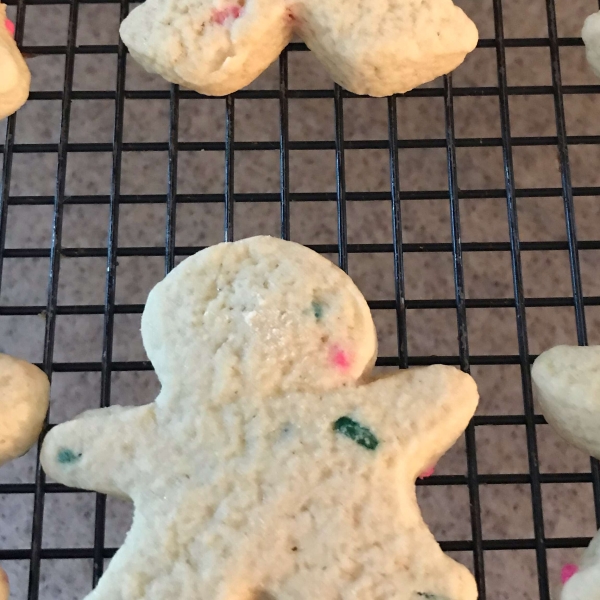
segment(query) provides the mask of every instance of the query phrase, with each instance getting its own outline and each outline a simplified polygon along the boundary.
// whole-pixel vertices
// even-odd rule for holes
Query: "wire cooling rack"
[[[600,187],[574,187],[568,157],[571,146],[600,144],[600,135],[567,136],[564,100],[566,96],[600,94],[600,85],[566,85],[562,83],[560,49],[583,46],[580,38],[558,36],[555,0],[545,0],[548,37],[505,38],[503,12],[512,0],[490,0],[496,37],[482,37],[478,48],[495,50],[498,82],[488,86],[453,86],[452,76],[443,77],[443,85],[416,89],[406,96],[443,100],[445,138],[409,139],[398,135],[399,117],[396,97],[387,99],[388,139],[352,140],[345,139],[344,101],[356,97],[336,86],[330,89],[289,89],[289,57],[307,51],[302,43],[292,43],[279,60],[279,90],[245,89],[225,99],[225,139],[221,141],[180,141],[180,102],[191,99],[205,103],[197,94],[174,87],[160,90],[129,90],[126,86],[126,47],[119,45],[82,45],[77,43],[78,14],[83,4],[118,4],[122,20],[130,10],[127,0],[7,0],[16,10],[16,40],[22,42],[28,6],[63,5],[68,7],[67,45],[22,47],[24,52],[39,55],[65,55],[63,90],[39,90],[31,92],[30,103],[46,100],[60,101],[60,130],[57,143],[19,143],[14,140],[18,116],[8,118],[2,150],[2,178],[0,188],[0,274],[6,259],[49,258],[47,301],[41,305],[0,305],[0,316],[43,316],[45,326],[41,367],[48,373],[100,372],[99,407],[111,404],[111,383],[114,373],[152,370],[147,360],[113,360],[116,315],[141,314],[144,305],[117,303],[115,289],[120,257],[164,257],[164,272],[171,270],[177,260],[202,248],[176,245],[177,208],[187,204],[223,206],[223,239],[234,240],[234,207],[242,203],[274,203],[279,205],[279,231],[282,238],[290,238],[294,202],[335,202],[337,219],[337,243],[312,245],[320,253],[337,255],[340,267],[348,271],[350,256],[363,253],[393,256],[395,297],[369,301],[373,311],[395,311],[397,355],[379,357],[378,366],[403,368],[442,362],[470,371],[472,366],[514,365],[520,369],[524,414],[477,415],[466,432],[467,471],[461,475],[435,475],[418,486],[455,486],[468,490],[471,533],[464,539],[441,541],[445,551],[469,555],[482,599],[504,596],[486,590],[486,557],[490,552],[533,551],[538,583],[522,598],[550,599],[551,581],[547,553],[554,549],[582,548],[590,537],[549,537],[545,534],[542,489],[545,484],[592,484],[596,522],[600,525],[600,472],[594,460],[586,473],[540,473],[537,430],[545,421],[534,412],[530,367],[535,356],[529,350],[526,307],[573,307],[577,343],[587,344],[586,307],[600,305],[600,297],[584,296],[580,268],[580,250],[600,250],[600,240],[577,241],[574,198],[600,196]],[[31,541],[26,548],[1,547],[0,558],[8,568],[11,561],[27,561],[28,579],[22,590],[29,600],[39,599],[42,561],[82,559],[93,562],[92,585],[96,584],[115,549],[105,545],[106,497],[95,496],[93,547],[44,547],[44,502],[78,492],[47,481],[37,461],[34,482],[0,482],[0,498],[33,496]],[[483,534],[481,486],[500,487],[521,484],[530,487],[534,536],[490,539]],[[528,473],[479,473],[476,437],[478,427],[524,425]],[[408,352],[407,315],[412,310],[455,310],[459,353],[445,356],[414,355]],[[512,354],[474,354],[469,351],[468,309],[506,308],[515,310],[519,352]],[[407,255],[445,252],[452,255],[455,298],[410,300],[406,294]],[[63,315],[99,315],[103,317],[101,360],[95,362],[55,361],[57,317]],[[572,295],[561,297],[526,297],[523,279],[522,252],[568,251]],[[106,260],[104,303],[63,305],[58,300],[60,260],[95,256]],[[468,298],[465,289],[465,255],[475,253],[509,252],[514,298]],[[565,238],[558,241],[520,241],[517,198],[562,198],[566,228]],[[462,242],[460,209],[462,200],[505,199],[508,240],[500,242]],[[403,209],[406,201],[449,201],[451,242],[414,243],[403,240]],[[119,211],[128,204],[162,204],[167,212],[163,245],[155,247],[118,245]],[[179,152],[224,152],[225,177],[223,193],[177,193]],[[167,194],[121,194],[124,152],[168,152]],[[63,216],[67,205],[109,205],[108,243],[105,248],[63,246]],[[502,151],[504,188],[463,190],[458,185],[457,148],[498,148]],[[235,193],[234,166],[238,151],[279,151],[280,192]],[[329,192],[292,192],[290,185],[290,152],[328,150],[335,153],[336,189]],[[332,141],[291,141],[289,101],[293,99],[327,99],[334,105],[335,135]],[[53,206],[50,248],[6,248],[9,207]],[[125,100],[168,100],[168,140],[164,142],[124,142]],[[407,149],[437,149],[446,152],[447,190],[404,190],[399,156]],[[110,193],[74,196],[66,193],[67,162],[74,154],[93,152],[110,153],[112,159]],[[454,119],[456,98],[488,96],[498,100],[502,137],[457,138]],[[57,156],[54,194],[46,195],[11,195],[11,175],[15,156],[22,153],[48,153]],[[541,146],[556,148],[561,178],[560,187],[516,188],[513,149]],[[275,100],[279,106],[279,141],[237,141],[234,126],[237,100]],[[511,134],[509,98],[521,96],[553,98],[557,136],[517,137]],[[111,142],[70,142],[72,101],[106,100],[114,102],[114,128]],[[392,237],[391,243],[349,243],[348,204],[379,201],[391,203]],[[390,174],[389,192],[347,191],[346,155],[349,150],[385,150]],[[508,48],[532,49],[543,48],[550,52],[551,82],[545,85],[508,86],[506,57]],[[117,55],[117,77],[114,91],[79,91],[73,89],[75,58],[82,55]]]

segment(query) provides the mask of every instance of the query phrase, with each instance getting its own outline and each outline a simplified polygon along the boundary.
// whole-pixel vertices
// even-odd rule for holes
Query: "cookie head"
[[[377,353],[376,333],[367,303],[350,278],[328,260],[301,245],[267,237],[257,237],[230,244],[214,246],[187,259],[151,291],[142,322],[144,345],[162,383],[168,389],[184,386],[200,387],[210,392],[210,397],[221,398],[244,394],[266,397],[289,392],[323,391],[354,383],[370,372]]]

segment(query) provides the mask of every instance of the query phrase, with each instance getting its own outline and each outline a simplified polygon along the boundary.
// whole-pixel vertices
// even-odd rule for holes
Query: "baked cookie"
[[[595,73],[600,77],[600,11],[589,16],[585,21],[581,35],[585,44],[585,52],[589,63]]]
[[[580,449],[600,459],[600,346],[581,347],[557,346],[541,354],[534,363],[532,373],[535,394],[546,420],[562,437]]]
[[[600,531],[585,552],[579,565],[575,570],[574,574],[566,581],[562,591],[561,600],[600,600]]]
[[[47,376],[40,369],[25,361],[0,353],[0,465],[25,453],[36,441],[40,433],[48,407],[49,397],[49,384]]]
[[[535,395],[548,422],[560,435],[575,446],[597,458],[600,458],[600,346],[583,347],[557,346],[541,354],[534,363],[532,373]],[[564,584],[561,600],[600,600],[600,532],[585,553],[580,566],[567,565],[563,571]]]
[[[77,419],[54,427],[45,438],[41,461],[48,475],[66,484],[131,498],[136,506],[132,528],[89,600],[168,600],[290,598],[419,600],[426,598],[476,600],[477,588],[469,571],[443,553],[421,517],[415,494],[414,479],[442,455],[464,430],[476,408],[478,396],[474,379],[454,368],[441,365],[406,371],[375,380],[369,378],[377,352],[376,332],[367,303],[349,277],[329,261],[303,246],[265,236],[212,247],[185,260],[151,291],[142,318],[142,340],[163,387],[154,404],[141,407],[113,407],[86,412]]]
[[[28,67],[13,38],[11,25],[6,16],[6,6],[0,3],[0,74],[0,119],[7,117],[21,107],[28,98],[31,78]]]
[[[8,577],[3,569],[0,566],[0,600],[8,600],[10,591],[9,588],[9,584]]]
[[[47,377],[41,370],[27,362],[4,354],[0,354],[0,465],[23,454],[34,444],[40,433],[48,407],[49,395],[49,383]],[[5,572],[0,567],[0,600],[7,600],[9,596],[9,588],[8,579]]]
[[[299,35],[315,53],[337,83],[354,93],[381,96],[408,91],[456,68],[477,45],[478,33],[474,23],[450,0],[379,0],[375,3],[356,0],[173,0],[147,0],[122,22],[120,33],[131,54],[146,70],[158,73],[166,79],[205,94],[220,96],[234,92],[249,84],[276,59],[295,34]]]

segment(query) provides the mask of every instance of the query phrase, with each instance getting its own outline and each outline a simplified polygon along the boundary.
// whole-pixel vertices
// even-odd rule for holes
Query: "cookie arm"
[[[383,450],[391,444],[399,449],[406,458],[405,464],[410,466],[411,471],[408,475],[416,477],[429,468],[451,447],[466,428],[477,407],[479,397],[474,380],[468,375],[452,367],[435,365],[427,368],[411,369],[375,381],[362,387],[361,393],[365,395],[356,413],[372,430],[380,443],[379,449]]]
[[[154,441],[156,423],[153,403],[142,407],[124,407],[118,406],[88,411],[73,420],[56,426],[46,436],[42,449],[41,458],[42,466],[49,476],[68,486],[92,490],[116,496],[129,497],[142,469],[135,464],[143,461],[144,451]]]

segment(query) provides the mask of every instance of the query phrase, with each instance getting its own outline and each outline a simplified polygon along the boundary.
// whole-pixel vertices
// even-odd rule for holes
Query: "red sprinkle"
[[[336,345],[333,345],[330,350],[330,362],[336,367],[344,371],[350,368],[352,362],[351,358],[347,352]]]
[[[561,581],[563,585],[567,583],[574,575],[578,573],[579,569],[577,565],[573,564],[567,564],[562,568],[561,575]]]
[[[243,8],[238,5],[234,5],[221,9],[214,9],[211,17],[211,21],[220,25],[223,25],[229,18],[236,19],[240,17]]]
[[[5,18],[5,20],[4,24],[10,35],[14,37],[15,31],[15,25],[7,18]]]
[[[419,475],[419,479],[425,479],[432,476],[435,472],[435,466],[432,466]]]

